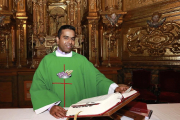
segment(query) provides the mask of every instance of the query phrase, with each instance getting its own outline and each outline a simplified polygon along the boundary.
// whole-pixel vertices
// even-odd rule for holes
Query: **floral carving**
[[[157,28],[153,28],[149,27],[145,28],[133,28],[129,29],[127,36],[127,47],[129,51],[130,52],[137,55],[139,54],[144,55],[142,54],[148,53],[149,56],[154,56],[165,55],[168,49],[173,53],[171,54],[180,53],[180,43],[178,42],[180,38],[180,25],[176,23],[172,23],[168,22],[163,25]]]
[[[157,31],[152,31],[152,33],[147,35],[145,39],[142,41],[142,45],[146,47],[149,47],[151,49],[159,49],[163,47],[164,46],[170,45],[172,42],[174,37],[173,34],[169,33],[163,33],[162,31],[156,30]]]

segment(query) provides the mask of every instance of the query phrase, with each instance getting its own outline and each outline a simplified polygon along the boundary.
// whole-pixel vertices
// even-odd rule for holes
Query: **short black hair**
[[[62,25],[58,31],[58,35],[59,39],[62,33],[62,30],[67,29],[73,30],[75,33],[75,27],[70,25],[63,25],[63,27]]]

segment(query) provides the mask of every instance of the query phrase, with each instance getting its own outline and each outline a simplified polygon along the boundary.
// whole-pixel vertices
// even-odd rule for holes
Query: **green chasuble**
[[[72,57],[58,57],[55,52],[54,52],[45,56],[42,60],[34,75],[33,80],[30,91],[31,96],[31,100],[33,105],[34,110],[36,110],[52,103],[59,101],[61,101],[60,106],[64,107],[68,107],[73,104],[83,99],[97,96],[107,94],[110,86],[113,82],[105,77],[105,76],[96,69],[92,63],[88,61],[85,57],[79,54],[74,52],[72,53]],[[67,71],[68,69],[68,71],[73,70],[70,77],[68,78],[61,78],[60,74],[66,71]]]

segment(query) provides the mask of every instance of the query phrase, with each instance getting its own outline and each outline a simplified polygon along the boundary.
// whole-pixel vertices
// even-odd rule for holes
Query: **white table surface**
[[[51,116],[47,110],[46,112],[36,115],[32,108],[13,108],[9,109],[0,109],[0,120],[58,120],[52,116]],[[154,110],[150,120],[180,120],[180,103],[175,103],[173,104],[148,104],[148,109]],[[123,117],[122,120],[132,120],[132,119],[125,117]],[[57,119],[59,120],[67,120],[65,119]]]
[[[147,108],[153,110],[152,116],[150,117],[153,117],[149,120],[180,120],[180,103],[173,103],[169,104],[152,104],[146,105],[149,107]]]

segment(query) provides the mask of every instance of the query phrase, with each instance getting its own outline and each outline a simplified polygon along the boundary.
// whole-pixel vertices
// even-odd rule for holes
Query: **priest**
[[[63,107],[68,107],[73,104],[83,99],[112,93],[117,92],[124,92],[129,87],[125,85],[119,86],[112,81],[108,79],[94,67],[94,65],[90,62],[84,56],[74,52],[72,50],[75,44],[75,27],[68,25],[62,25],[58,32],[58,37],[56,37],[58,48],[56,51],[45,56],[40,63],[33,77],[32,85],[30,89],[31,99],[33,106],[33,108],[37,114],[44,112],[45,110],[49,110],[50,114],[57,118],[62,118],[66,116],[66,111]]]

